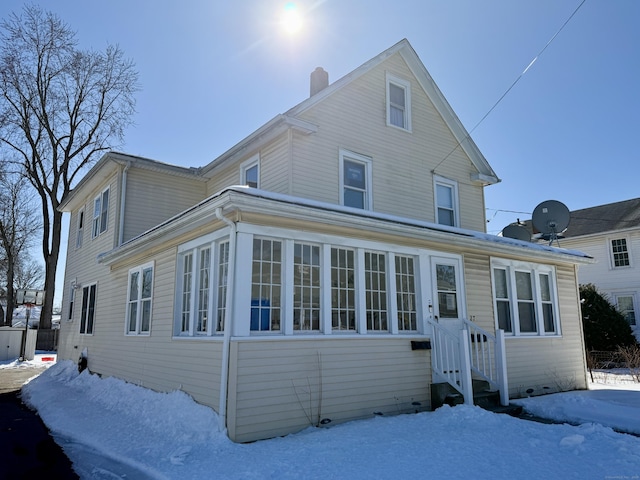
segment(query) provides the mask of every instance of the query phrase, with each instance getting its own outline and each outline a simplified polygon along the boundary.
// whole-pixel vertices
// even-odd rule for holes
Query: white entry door
[[[434,320],[443,326],[458,331],[461,326],[461,319],[464,318],[462,300],[463,290],[462,285],[460,260],[455,258],[441,257],[433,256],[431,259],[431,270],[433,294],[434,299],[433,304],[433,310]]]

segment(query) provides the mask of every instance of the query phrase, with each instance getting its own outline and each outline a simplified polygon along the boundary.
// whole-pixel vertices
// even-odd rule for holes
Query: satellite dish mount
[[[554,239],[560,247],[558,239],[563,237],[562,234],[568,226],[570,221],[570,213],[567,207],[561,202],[553,200],[549,200],[541,203],[534,209],[532,216],[532,222],[534,227],[542,234],[541,238],[549,241],[549,246],[552,246]]]

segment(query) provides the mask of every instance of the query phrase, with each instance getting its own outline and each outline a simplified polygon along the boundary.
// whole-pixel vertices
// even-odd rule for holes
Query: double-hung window
[[[630,261],[629,252],[627,246],[627,240],[628,239],[624,238],[611,239],[611,254],[612,264],[614,268],[630,266]]]
[[[109,189],[107,188],[98,196],[94,200],[93,224],[92,237],[95,238],[107,230],[108,224],[109,196]]]
[[[619,294],[614,296],[618,309],[624,316],[629,325],[634,326],[636,325],[635,302],[635,295],[631,294]]]
[[[96,302],[96,284],[92,284],[87,286],[83,287],[82,303],[80,325],[80,334],[86,334],[91,335],[94,331],[95,310]]]
[[[559,334],[559,324],[555,275],[553,267],[543,265],[499,259],[492,259],[492,274],[494,309],[497,328],[502,329],[507,334],[515,336],[532,336],[555,335]]]
[[[126,333],[129,335],[141,335],[149,334],[150,330],[152,305],[153,275],[153,262],[130,270],[129,273],[128,298],[127,303],[126,322],[127,328]]]
[[[371,158],[358,154],[344,150],[340,150],[340,174],[341,204],[345,206],[368,210],[372,209],[372,195],[371,188],[372,176],[371,167],[372,163]]]
[[[246,185],[253,188],[260,188],[260,180],[259,158],[257,155],[242,163],[240,168],[241,176],[240,181],[242,185]]]
[[[85,211],[83,207],[78,213],[77,222],[76,245],[76,249],[81,247],[83,242],[84,228],[84,217]]]
[[[436,209],[436,223],[451,226],[459,226],[459,219],[458,196],[457,182],[442,177],[436,176],[434,180],[435,201]]]
[[[409,82],[394,76],[386,74],[386,117],[387,125],[399,128],[404,130],[411,131],[411,91]]]
[[[229,262],[229,240],[218,241],[202,239],[183,245],[178,249],[177,270],[177,278],[175,335],[182,336],[208,336],[223,333],[226,311],[227,285]]]

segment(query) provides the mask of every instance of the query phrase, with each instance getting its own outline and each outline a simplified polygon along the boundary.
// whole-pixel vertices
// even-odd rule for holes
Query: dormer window
[[[404,130],[411,131],[411,109],[410,82],[387,74],[386,78],[387,116],[387,125],[399,128]]]
[[[256,155],[242,164],[241,167],[241,184],[254,188],[259,188],[259,179],[260,175],[259,168],[259,157],[260,156]]]

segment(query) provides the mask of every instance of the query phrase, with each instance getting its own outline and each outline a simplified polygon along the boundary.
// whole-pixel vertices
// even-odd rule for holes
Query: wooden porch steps
[[[500,395],[498,391],[490,391],[488,381],[473,379],[473,392],[474,404],[486,410],[498,413],[504,413],[518,417],[522,412],[522,406],[510,405],[504,406],[500,405]],[[431,385],[431,399],[432,411],[446,404],[452,406],[458,405],[464,403],[464,396],[447,383],[437,383]]]

